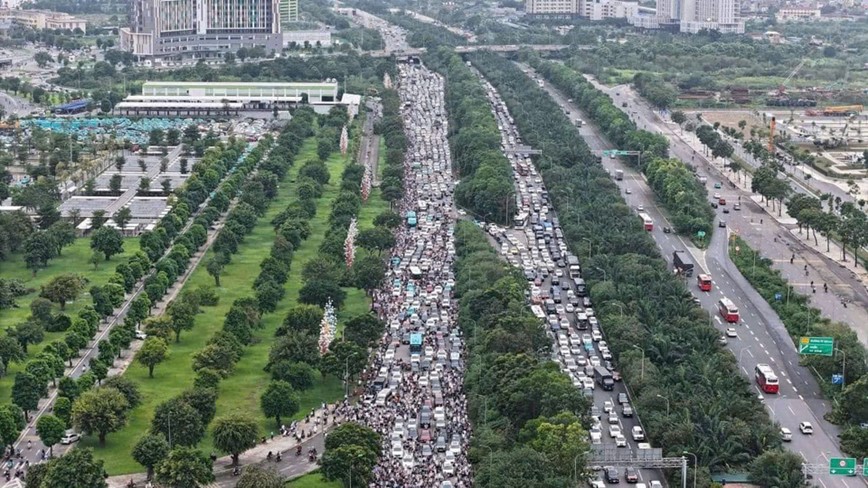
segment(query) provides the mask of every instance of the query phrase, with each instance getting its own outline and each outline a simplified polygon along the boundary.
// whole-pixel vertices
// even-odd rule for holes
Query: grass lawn
[[[112,257],[111,261],[105,262],[96,269],[87,263],[92,253],[89,238],[78,238],[74,243],[63,249],[62,255],[49,262],[48,267],[40,270],[34,278],[32,272],[25,267],[22,253],[16,253],[7,260],[0,263],[0,276],[4,279],[18,279],[34,291],[15,300],[19,308],[3,310],[0,314],[0,331],[26,319],[30,314],[30,304],[39,294],[41,285],[46,284],[57,275],[74,272],[84,275],[89,281],[89,286],[105,284],[114,272],[116,266],[139,249],[139,238],[124,238],[124,253]],[[7,373],[0,381],[0,402],[10,401],[11,391],[15,373],[23,369],[23,364],[12,363]],[[67,304],[64,313],[72,317],[85,305],[91,304],[90,295],[85,291],[76,301]],[[63,332],[47,332],[41,344],[31,345],[28,349],[28,353],[33,356],[39,353],[47,344],[64,336]],[[60,312],[59,306],[55,306],[55,311]]]
[[[340,488],[343,486],[339,481],[331,482],[324,480],[321,474],[317,470],[315,472],[299,477],[287,483],[288,488]]]

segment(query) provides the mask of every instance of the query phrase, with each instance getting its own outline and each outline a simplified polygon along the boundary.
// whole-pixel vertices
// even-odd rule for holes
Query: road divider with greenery
[[[737,369],[735,358],[717,343],[718,333],[710,323],[708,315],[694,304],[684,284],[673,276],[650,237],[621,198],[617,187],[578,137],[576,158],[563,158],[544,149],[556,146],[571,128],[566,118],[551,115],[559,112],[553,101],[509,60],[487,53],[471,56],[473,63],[500,92],[525,139],[544,152],[535,161],[543,176],[567,240],[576,255],[577,242],[591,239],[592,256],[582,263],[583,275],[591,286],[590,291],[606,337],[624,377],[629,383],[652,445],[662,447],[666,456],[681,456],[684,450],[698,455],[699,475],[707,481],[708,474],[743,468],[764,452],[781,445],[777,430]]]
[[[664,136],[637,128],[628,115],[614,105],[611,98],[596,88],[579,73],[561,64],[541,60],[532,54],[528,60],[533,67],[556,87],[572,99],[616,147],[624,150],[641,152],[641,157],[630,156],[625,160],[645,174],[658,200],[666,209],[671,217],[676,232],[693,238],[700,244],[710,241],[699,239],[697,233],[702,232],[707,238],[712,234],[714,213],[710,207],[706,190],[684,163],[677,159],[668,159],[668,142]]]

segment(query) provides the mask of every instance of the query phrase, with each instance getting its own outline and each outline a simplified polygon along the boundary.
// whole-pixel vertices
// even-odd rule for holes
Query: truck
[[[596,366],[594,369],[594,374],[595,382],[604,390],[608,391],[612,391],[614,387],[614,380],[610,371],[602,366]]]
[[[576,265],[577,266],[579,265],[579,261],[577,257],[573,255],[568,255],[567,258],[567,264],[570,266]]]
[[[676,270],[682,275],[688,277],[692,276],[694,267],[694,265],[686,252],[681,250],[673,251],[673,263]]]
[[[623,170],[615,170],[615,180],[618,181],[622,181],[624,176],[624,174]]]

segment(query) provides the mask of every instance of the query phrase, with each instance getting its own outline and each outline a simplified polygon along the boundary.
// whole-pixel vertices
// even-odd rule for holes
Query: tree
[[[270,370],[272,379],[277,380],[284,381],[290,384],[295,390],[302,391],[312,388],[314,384],[317,373],[310,365],[302,362],[291,362],[286,360],[282,360],[270,366]]]
[[[40,488],[67,488],[71,487],[82,488],[107,488],[106,475],[103,465],[103,461],[94,459],[92,450],[85,448],[77,448],[71,450],[62,457],[52,460],[48,464]]]
[[[29,344],[36,344],[42,341],[44,337],[44,327],[33,319],[17,323],[14,329],[7,329],[7,333],[14,336],[21,346],[25,354],[27,353]]]
[[[344,485],[366,486],[370,481],[373,467],[377,464],[378,455],[358,445],[347,445],[332,449],[327,449],[322,456],[320,463],[323,476],[328,481],[346,480]]]
[[[153,371],[155,366],[167,359],[169,355],[169,350],[167,342],[163,338],[157,337],[148,337],[136,355],[136,360],[148,368],[149,378],[153,378]]]
[[[233,466],[238,465],[238,458],[241,453],[250,448],[255,446],[259,437],[259,431],[257,422],[247,416],[238,414],[234,414],[216,420],[213,429],[213,436],[214,446],[219,450],[231,455]]]
[[[123,207],[117,212],[113,218],[119,229],[123,229],[132,218],[132,210],[128,207]]]
[[[359,232],[356,242],[360,246],[378,254],[385,250],[391,249],[395,244],[395,238],[390,230],[383,227],[375,227]]]
[[[367,255],[356,261],[353,267],[354,281],[354,285],[358,288],[368,291],[375,289],[382,283],[385,278],[385,268],[381,259],[374,255]]]
[[[196,488],[214,481],[211,460],[198,450],[188,447],[181,447],[171,450],[165,460],[158,464],[156,470],[156,477],[158,482],[174,488]]]
[[[50,63],[54,62],[54,58],[48,53],[44,51],[38,51],[34,56],[34,60],[41,69],[47,67]]]
[[[340,309],[346,297],[346,292],[336,283],[331,281],[315,280],[307,282],[299,291],[299,302],[316,305],[324,307],[330,298],[336,309]]]
[[[281,327],[276,331],[276,335],[283,335],[290,331],[304,331],[313,334],[318,334],[320,325],[323,317],[323,311],[320,307],[313,305],[298,305],[289,310],[285,318]]]
[[[672,121],[679,125],[680,125],[687,121],[687,118],[683,111],[677,110],[673,111],[672,110],[670,117]]]
[[[72,402],[70,398],[63,396],[59,396],[55,401],[53,408],[53,414],[63,421],[65,428],[69,428],[72,424],[71,420]]]
[[[49,452],[53,457],[53,445],[57,444],[62,438],[66,430],[66,425],[64,421],[54,415],[48,414],[40,417],[36,426],[36,431],[44,445],[49,447]]]
[[[579,460],[588,450],[587,434],[580,421],[574,414],[563,412],[551,418],[539,418],[529,421],[522,430],[519,436],[524,444],[545,455],[559,473],[568,477],[572,472],[573,463],[577,461],[584,463],[584,459]]]
[[[104,253],[96,249],[91,255],[88,261],[89,263],[94,265],[94,269],[98,269],[100,263],[106,260]]]
[[[92,213],[91,222],[92,230],[95,231],[103,227],[103,226],[107,219],[105,218],[106,212],[105,210],[97,210]]]
[[[74,402],[72,412],[72,418],[73,424],[86,433],[97,435],[101,447],[105,446],[105,438],[107,434],[118,430],[126,424],[128,410],[130,406],[126,398],[119,390],[112,388],[98,388],[83,392]]]
[[[385,323],[372,314],[368,313],[355,316],[348,321],[345,325],[343,333],[345,339],[353,342],[363,347],[368,347],[378,341],[382,335],[385,328]]]
[[[376,431],[355,422],[345,422],[332,430],[325,440],[325,449],[328,450],[350,445],[355,445],[363,448],[375,454],[379,454],[381,443],[380,435]]]
[[[131,409],[137,407],[141,402],[141,395],[137,383],[136,383],[127,377],[118,375],[110,378],[105,381],[102,386],[104,388],[113,388],[118,390],[126,399]]]
[[[260,403],[263,413],[268,417],[274,417],[278,426],[281,426],[281,417],[290,417],[299,411],[300,406],[298,394],[293,389],[289,383],[277,380],[273,380],[269,384],[267,388],[261,397]]]
[[[770,449],[761,454],[750,465],[749,480],[753,483],[764,486],[783,488],[800,488],[804,486],[804,475],[802,471],[802,460],[796,453],[775,449]]]
[[[49,260],[56,256],[56,245],[51,235],[45,231],[35,231],[24,241],[24,259],[26,268],[31,270],[34,277],[38,270],[46,267]]]
[[[123,177],[119,174],[115,174],[110,178],[109,185],[109,190],[112,194],[116,195],[120,195],[122,188],[122,181]]]
[[[367,350],[363,347],[353,342],[339,340],[335,340],[331,345],[328,353],[324,355],[321,362],[320,369],[323,373],[332,375],[338,378],[349,379],[344,376],[353,377],[362,372],[367,362]]]
[[[169,452],[169,445],[165,438],[162,434],[147,434],[141,437],[134,447],[132,453],[133,459],[147,469],[147,478],[149,481],[153,478],[154,472],[154,468],[165,459]]]
[[[286,484],[286,479],[274,470],[263,466],[254,464],[245,467],[243,472],[238,481],[235,488],[283,488]]]
[[[19,362],[24,361],[27,357],[24,349],[16,338],[7,334],[0,336],[0,362],[2,362],[2,372],[5,373],[8,369],[10,362]]]
[[[95,250],[102,252],[105,256],[105,260],[109,260],[112,256],[123,252],[123,238],[118,230],[107,227],[101,227],[92,234],[90,247]]]
[[[152,433],[160,433],[168,439],[170,447],[178,445],[183,446],[192,446],[199,442],[204,434],[205,428],[199,412],[186,402],[178,398],[173,398],[162,403],[156,407],[151,426]]]
[[[404,222],[400,215],[390,210],[387,210],[375,217],[373,222],[375,226],[390,229],[394,229],[400,226]]]
[[[42,286],[40,296],[58,304],[63,311],[67,302],[75,300],[84,288],[88,281],[84,276],[76,274],[63,274],[54,277],[50,282]]]
[[[180,342],[180,334],[182,330],[192,330],[195,323],[195,316],[199,311],[199,306],[187,297],[182,296],[182,298],[171,301],[166,310],[166,314],[170,316],[172,320],[172,330],[176,333],[175,342]]]
[[[18,438],[22,430],[26,424],[23,416],[19,408],[14,405],[11,404],[0,407],[0,441],[4,446],[12,446]]]

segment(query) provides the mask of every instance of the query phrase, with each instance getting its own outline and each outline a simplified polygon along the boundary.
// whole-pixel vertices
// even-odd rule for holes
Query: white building
[[[821,13],[820,9],[808,8],[781,8],[776,14],[776,20],[781,22],[798,21],[802,21],[821,20]]]
[[[527,0],[526,5],[526,13],[532,15],[568,15],[572,16],[579,15],[580,11],[580,0]]]
[[[658,25],[663,27],[668,25],[683,33],[697,33],[704,29],[711,30],[716,30],[722,33],[744,33],[744,22],[739,19],[739,0],[656,0],[656,14]]]
[[[86,21],[66,13],[41,10],[23,10],[11,8],[0,9],[0,21],[26,26],[37,30],[46,29],[57,29],[72,30],[79,29],[86,33]]]
[[[298,46],[305,46],[306,42],[310,47],[316,47],[318,43],[322,47],[330,47],[333,43],[331,36],[331,32],[327,30],[309,30],[305,31],[286,31],[282,32],[284,48],[288,47],[293,43]]]
[[[628,18],[638,16],[639,12],[639,6],[638,2],[627,2],[619,0],[583,0],[583,9],[582,16],[594,21],[612,18]]]

